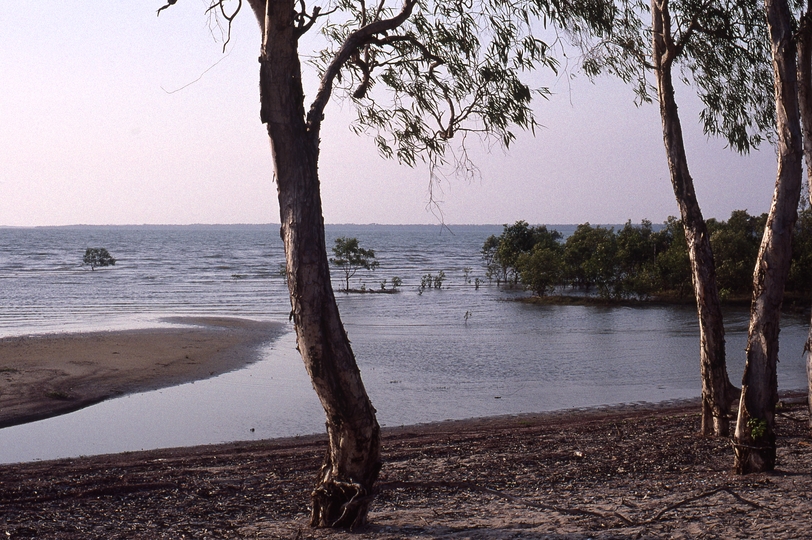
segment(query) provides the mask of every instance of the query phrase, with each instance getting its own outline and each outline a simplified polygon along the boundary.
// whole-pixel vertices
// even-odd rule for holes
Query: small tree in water
[[[345,291],[349,291],[349,281],[359,269],[373,270],[379,266],[379,262],[375,260],[375,255],[374,250],[360,248],[357,238],[338,237],[335,241],[335,245],[332,249],[335,257],[329,259],[332,264],[341,268],[345,276]]]
[[[87,248],[83,258],[83,264],[90,266],[92,271],[97,267],[111,266],[115,265],[116,261],[105,248]]]

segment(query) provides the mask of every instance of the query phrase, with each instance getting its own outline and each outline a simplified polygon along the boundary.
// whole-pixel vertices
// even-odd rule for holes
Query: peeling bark
[[[298,348],[325,412],[329,446],[312,495],[311,525],[319,527],[357,527],[365,523],[375,481],[380,469],[380,430],[340,317],[332,288],[325,242],[318,170],[319,142],[316,128],[307,125],[305,119],[303,90],[294,21],[294,4],[292,0],[268,1],[263,18],[263,40],[260,62],[261,117],[270,137],[280,207],[281,235],[285,247],[288,285]]]
[[[671,24],[667,0],[663,2],[653,0],[651,5],[653,21],[653,58],[663,130],[663,136],[673,188],[679,208],[687,242],[700,329],[700,369],[702,384],[702,421],[701,434],[706,435],[727,436],[729,432],[729,420],[730,410],[738,391],[729,381],[726,366],[723,318],[716,280],[715,265],[707,228],[697,200],[692,178],[689,172],[678,110],[675,100],[671,69],[677,52],[671,33]]]
[[[802,173],[802,140],[799,111],[796,57],[796,50],[792,32],[792,16],[786,0],[765,0],[771,45],[775,82],[776,116],[778,139],[778,171],[773,198],[754,273],[754,282],[746,360],[734,443],[736,471],[741,474],[774,470],[776,456],[775,407],[778,400],[776,369],[778,358],[780,311],[791,259],[791,240],[800,196]]]

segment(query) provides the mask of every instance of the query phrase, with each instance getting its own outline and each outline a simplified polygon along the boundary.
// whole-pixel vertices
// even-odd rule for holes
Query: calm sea
[[[698,333],[695,311],[689,307],[532,306],[513,301],[525,292],[500,290],[486,281],[479,251],[487,235],[501,233],[501,226],[428,226],[336,225],[327,227],[328,248],[338,236],[358,237],[362,247],[374,249],[381,266],[376,271],[357,274],[350,285],[376,289],[397,275],[404,282],[398,294],[337,294],[341,312],[371,397],[383,425],[401,425],[455,418],[522,413],[645,401],[654,402],[699,396]],[[286,286],[278,271],[284,259],[277,226],[147,226],[24,228],[0,229],[0,336],[158,326],[160,317],[183,315],[225,315],[288,323],[289,303]],[[0,462],[317,433],[323,430],[323,416],[295,349],[292,328],[288,334],[262,348],[258,362],[245,369],[205,381],[116,399],[61,417],[0,430]],[[808,322],[799,315],[783,316],[779,385],[783,390],[806,387],[803,354]],[[732,381],[741,380],[747,325],[747,309],[726,312],[729,369]],[[91,270],[80,266],[85,247],[105,247],[117,260],[115,267]],[[422,275],[444,273],[443,289],[417,290]],[[334,287],[341,286],[341,275],[334,274]],[[553,226],[566,234],[575,227]]]

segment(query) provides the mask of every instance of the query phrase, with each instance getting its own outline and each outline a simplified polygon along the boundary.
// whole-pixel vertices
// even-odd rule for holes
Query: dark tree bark
[[[730,383],[726,367],[724,325],[716,279],[715,266],[708,231],[697,200],[692,178],[689,172],[672,79],[672,63],[679,53],[680,45],[673,41],[670,15],[668,9],[668,0],[653,0],[651,5],[653,21],[653,58],[663,130],[663,136],[673,188],[679,208],[687,242],[700,328],[700,368],[702,384],[702,435],[728,436],[729,432],[729,418],[731,406],[736,397],[737,389]]]
[[[736,471],[741,474],[774,470],[776,454],[774,423],[775,406],[778,400],[776,369],[778,358],[778,341],[781,303],[791,260],[791,240],[800,196],[802,173],[802,140],[799,111],[796,58],[796,47],[793,39],[792,16],[786,0],[765,0],[775,79],[776,123],[778,138],[778,171],[773,198],[755,269],[746,362],[734,442]]]
[[[799,108],[801,119],[804,158],[806,163],[807,179],[807,186],[812,185],[812,32],[812,3],[808,2],[806,12],[802,14],[799,25],[797,49],[798,73],[798,90]],[[804,350],[805,351],[808,388],[809,427],[812,429],[812,320]],[[812,191],[809,192],[811,202],[812,200]]]
[[[311,526],[355,528],[365,523],[374,484],[380,469],[380,430],[340,317],[331,284],[325,241],[318,171],[320,110],[313,122],[306,121],[293,0],[274,0],[266,2],[250,2],[264,30],[260,61],[261,117],[270,137],[279,199],[282,239],[284,243],[287,266],[287,277],[298,348],[325,412],[329,446],[312,495]]]

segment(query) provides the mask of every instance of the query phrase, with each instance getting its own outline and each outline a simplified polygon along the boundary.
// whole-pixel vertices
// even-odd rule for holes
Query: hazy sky
[[[259,30],[248,7],[238,16],[226,57],[208,29],[205,0],[182,0],[156,17],[161,1],[91,0],[79,3],[48,0],[9,4],[0,14],[0,171],[0,225],[251,223],[279,222],[268,141],[259,117],[258,78]],[[633,106],[631,89],[607,77],[596,82],[545,73],[536,78],[551,88],[555,96],[535,106],[542,129],[521,136],[509,152],[472,145],[482,178],[472,182],[450,179],[436,192],[446,223],[507,223],[522,219],[535,223],[618,223],[646,218],[658,223],[677,211],[667,172],[657,105]],[[329,223],[436,223],[438,218],[426,209],[428,172],[424,166],[413,169],[379,158],[370,138],[353,136],[348,127],[352,114],[349,104],[332,103],[325,114],[320,167],[325,220]],[[705,217],[727,218],[734,208],[759,213],[768,209],[775,179],[775,157],[771,146],[744,159],[731,153],[720,140],[706,140],[698,124],[697,104],[685,90],[678,97],[688,144],[689,162]]]

